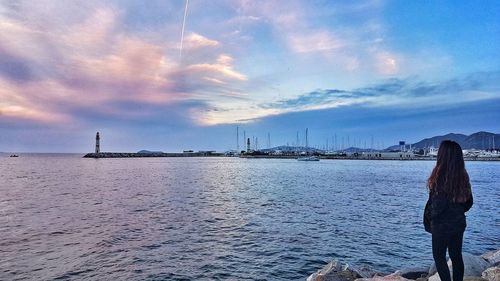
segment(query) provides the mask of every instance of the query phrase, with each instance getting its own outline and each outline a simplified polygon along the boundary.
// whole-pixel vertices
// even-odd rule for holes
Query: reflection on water
[[[421,222],[422,209],[427,197],[425,181],[433,166],[433,162],[363,161],[336,161],[304,162],[274,159],[201,158],[83,159],[79,155],[24,155],[18,158],[0,157],[0,279],[80,279],[97,280],[114,278],[119,280],[234,279],[303,280],[306,276],[334,258],[356,264],[365,263],[383,271],[417,265],[426,265],[431,262],[430,235],[424,232]],[[468,215],[468,229],[465,236],[464,250],[476,254],[496,248],[500,239],[500,218],[497,211],[500,196],[495,179],[499,176],[499,163],[468,162],[467,166],[473,182],[475,205]]]

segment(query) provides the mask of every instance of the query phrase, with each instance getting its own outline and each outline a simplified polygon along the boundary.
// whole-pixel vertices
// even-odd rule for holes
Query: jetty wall
[[[216,157],[225,156],[221,153],[208,152],[178,153],[135,153],[113,152],[103,152],[99,153],[87,153],[83,158],[133,158],[156,157]]]

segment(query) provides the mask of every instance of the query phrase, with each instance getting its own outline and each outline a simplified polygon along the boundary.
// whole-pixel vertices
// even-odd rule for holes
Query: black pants
[[[447,264],[446,255],[447,248],[448,250],[449,256],[452,262],[453,276],[453,281],[463,281],[464,269],[464,265],[462,255],[463,232],[452,234],[432,234],[432,246],[433,256],[439,276],[442,281],[451,281],[450,274]]]

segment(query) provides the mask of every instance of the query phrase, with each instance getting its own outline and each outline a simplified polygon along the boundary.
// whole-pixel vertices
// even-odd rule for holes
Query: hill
[[[424,139],[416,143],[412,144],[412,147],[419,148],[425,148],[433,146],[437,148],[443,140],[451,140],[455,141],[461,145],[462,149],[484,149],[500,148],[500,134],[496,134],[488,132],[481,131],[468,136],[463,134],[459,134],[451,133],[446,135],[440,136],[436,136],[429,138]]]

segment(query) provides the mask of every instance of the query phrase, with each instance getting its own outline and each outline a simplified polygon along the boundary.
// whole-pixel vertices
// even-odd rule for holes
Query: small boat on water
[[[14,154],[13,154],[8,157],[20,157],[18,155]]]
[[[317,156],[304,156],[306,157],[300,157],[296,159],[299,161],[320,161],[320,158]]]

